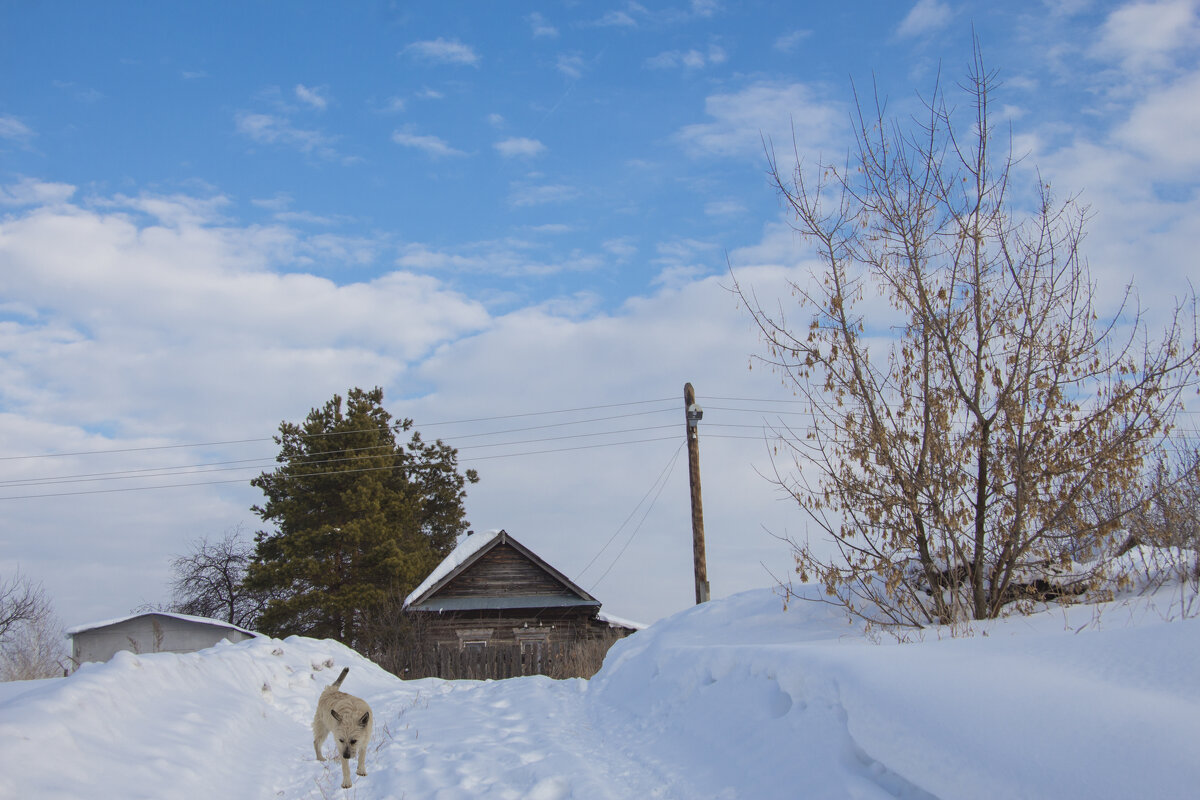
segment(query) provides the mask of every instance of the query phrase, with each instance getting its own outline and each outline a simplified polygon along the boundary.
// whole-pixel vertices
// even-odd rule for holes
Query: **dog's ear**
[[[366,711],[363,715],[358,722],[359,727],[365,727],[368,723],[370,715],[370,711]]]
[[[332,709],[330,711],[332,717],[339,723],[343,722],[341,717],[336,710]]]

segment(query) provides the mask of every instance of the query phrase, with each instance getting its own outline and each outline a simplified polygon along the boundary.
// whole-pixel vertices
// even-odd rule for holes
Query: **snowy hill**
[[[614,646],[602,671],[592,681],[528,678],[497,682],[400,681],[337,643],[299,638],[254,640],[191,654],[120,655],[110,663],[86,665],[70,678],[0,685],[0,797],[6,798],[513,798],[681,798],[1185,798],[1200,786],[1200,620],[1172,618],[1172,595],[1057,611],[978,626],[968,638],[928,632],[920,643],[873,642],[827,605],[794,602],[787,612],[766,589],[710,603],[658,623]],[[344,689],[370,700],[378,720],[364,776],[343,793],[337,763],[314,761],[309,727],[317,696],[343,666],[351,667]]]

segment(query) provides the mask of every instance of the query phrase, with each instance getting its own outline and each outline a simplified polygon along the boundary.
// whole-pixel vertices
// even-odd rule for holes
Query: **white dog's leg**
[[[366,750],[366,744],[365,742],[359,746],[357,756],[357,769],[356,774],[360,776],[366,776],[367,774],[364,765]]]
[[[339,754],[339,759],[341,762],[343,776],[342,789],[351,788],[352,785],[351,781],[349,763],[349,759],[343,758],[342,759]]]
[[[322,746],[329,733],[326,729],[322,728],[318,731],[317,725],[314,722],[314,748],[317,760],[322,762],[326,760],[322,753]]]

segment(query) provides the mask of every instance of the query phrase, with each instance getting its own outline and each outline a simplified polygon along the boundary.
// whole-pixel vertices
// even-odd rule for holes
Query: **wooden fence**
[[[410,679],[432,677],[479,680],[508,678],[540,674],[559,679],[574,677],[590,678],[600,667],[613,639],[604,639],[565,643],[546,643],[536,649],[513,644],[490,644],[485,647],[423,646],[409,649],[395,671],[401,678]]]

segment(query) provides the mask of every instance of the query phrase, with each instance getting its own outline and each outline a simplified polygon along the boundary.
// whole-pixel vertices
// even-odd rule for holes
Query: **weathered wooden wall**
[[[518,645],[505,645],[466,649],[430,646],[412,648],[397,674],[406,679],[437,677],[444,679],[497,680],[538,674],[557,679],[580,677],[589,678],[598,671],[608,650],[617,639],[599,639],[583,642],[560,642],[536,649],[524,649]]]
[[[450,581],[436,595],[442,598],[525,596],[550,596],[573,597],[568,589],[510,545],[504,543],[494,547],[467,570]]]
[[[566,642],[603,638],[610,635],[611,627],[594,619],[595,607],[570,607],[566,608],[485,610],[456,612],[419,612],[422,638],[429,642],[458,645],[463,639],[459,632],[489,630],[488,641],[495,644],[516,643],[522,638],[537,634],[549,642]]]

